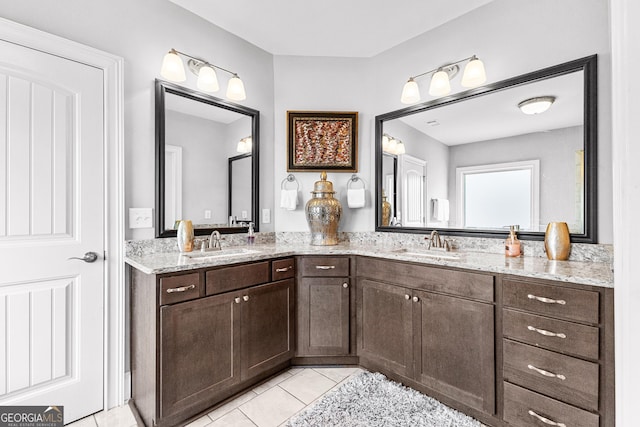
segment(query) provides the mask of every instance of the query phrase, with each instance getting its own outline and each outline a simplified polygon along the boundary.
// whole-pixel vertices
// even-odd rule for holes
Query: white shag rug
[[[419,392],[387,379],[384,375],[365,371],[355,376],[338,388],[325,396],[312,407],[289,420],[286,427],[454,427],[480,427],[484,425],[478,421],[458,411],[448,407],[438,401]]]

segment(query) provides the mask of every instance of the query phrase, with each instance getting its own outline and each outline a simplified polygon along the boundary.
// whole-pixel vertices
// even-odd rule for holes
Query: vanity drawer
[[[160,278],[160,305],[165,305],[194,299],[200,297],[200,273],[188,273],[190,274],[185,274]]]
[[[294,277],[295,273],[295,263],[294,258],[286,258],[288,259],[276,260],[272,261],[272,281],[277,281],[285,279]]]
[[[494,275],[484,274],[419,265],[401,262],[359,257],[357,265],[357,275],[408,287],[415,289],[440,292],[490,302],[494,302]]]
[[[564,353],[597,360],[599,356],[599,332],[598,328],[526,313],[516,311],[508,309],[503,309],[503,335],[508,338]]]
[[[504,420],[512,426],[525,427],[539,427],[547,425],[585,427],[599,427],[599,416],[592,413],[525,389],[509,383],[504,382]]]
[[[207,295],[217,294],[225,292],[244,288],[250,286],[266,283],[270,281],[270,261],[221,268],[207,271],[205,277]]]
[[[330,257],[304,256],[299,259],[298,267],[302,276],[307,277],[342,277],[349,276],[350,271],[349,268],[350,257]]]
[[[507,279],[503,283],[503,302],[505,306],[517,308],[533,312],[538,314],[549,315],[575,321],[587,322],[593,324],[598,324],[599,318],[599,294],[593,291],[581,290],[557,286],[552,286]]]
[[[503,376],[505,380],[583,408],[594,411],[598,411],[599,369],[598,364],[508,340],[504,340],[503,350],[504,358]]]

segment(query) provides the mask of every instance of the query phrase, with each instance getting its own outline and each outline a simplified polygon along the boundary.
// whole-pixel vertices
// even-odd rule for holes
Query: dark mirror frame
[[[228,160],[228,217],[232,216],[232,199],[233,177],[233,166],[234,162],[246,158],[253,156],[251,153],[247,153],[231,157]],[[251,222],[255,223],[257,220],[256,216],[246,220],[240,220],[243,222]],[[251,214],[254,214],[253,210]]]
[[[155,79],[155,128],[156,148],[155,177],[156,183],[155,194],[156,206],[155,223],[156,237],[176,237],[177,230],[164,228],[165,212],[165,94],[170,93],[196,101],[205,103],[251,117],[252,136],[252,204],[251,215],[253,219],[259,218],[258,214],[259,208],[259,186],[258,182],[259,172],[259,111],[254,109],[237,104],[194,90],[161,80]],[[211,228],[194,228],[195,235],[208,235],[217,229],[221,234],[244,233],[248,232],[248,227],[230,227],[226,226]],[[258,221],[254,225],[254,230],[258,232]],[[219,189],[227,192],[226,185]]]
[[[383,186],[382,167],[382,139],[384,122],[477,97],[493,93],[529,83],[580,71],[584,72],[584,104],[583,115],[585,169],[584,186],[584,233],[571,233],[571,241],[578,243],[597,243],[597,119],[597,54],[568,62],[469,90],[380,115],[375,117],[375,140],[376,216],[376,231],[428,234],[435,229],[424,227],[404,227],[382,226],[382,190]],[[455,229],[456,228],[442,228],[437,231],[443,235],[475,237],[505,238],[510,232],[506,231]],[[527,240],[544,240],[544,232],[518,232],[519,238]]]

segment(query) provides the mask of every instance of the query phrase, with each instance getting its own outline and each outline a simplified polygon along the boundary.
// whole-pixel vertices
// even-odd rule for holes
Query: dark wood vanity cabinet
[[[329,359],[333,357],[349,356],[352,352],[351,345],[352,282],[350,270],[351,258],[346,256],[342,257],[330,256],[304,256],[297,259],[298,272],[297,285],[297,348],[296,355],[301,358],[307,358],[307,362],[320,361],[326,363],[338,362],[338,359]]]
[[[295,293],[294,278],[273,277],[278,281],[272,281],[271,262],[267,261],[179,274],[147,275],[132,269],[132,356],[133,400],[147,426],[173,426],[178,425],[232,395],[288,366],[294,354],[294,337]],[[287,267],[294,265],[292,258],[273,262],[289,261]]]
[[[443,396],[487,414],[495,414],[495,377],[493,276],[449,270],[398,262],[364,258],[359,258],[357,268],[357,319],[358,353],[361,365],[387,373],[393,373],[421,385],[423,390],[436,397]],[[478,300],[470,299],[467,290]]]

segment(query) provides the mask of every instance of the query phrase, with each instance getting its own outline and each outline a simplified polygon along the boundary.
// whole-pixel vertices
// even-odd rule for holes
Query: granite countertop
[[[442,254],[441,259],[419,255],[426,248],[387,248],[369,245],[343,244],[332,246],[314,246],[302,244],[272,244],[268,245],[239,246],[224,248],[232,254],[226,256],[210,253],[213,257],[192,259],[175,252],[171,253],[157,253],[145,255],[130,255],[125,257],[125,262],[146,274],[157,274],[184,271],[193,269],[235,264],[293,255],[357,255],[404,261],[408,261],[430,265],[455,267],[485,272],[506,274],[613,288],[613,272],[609,263],[570,261],[551,261],[544,258],[530,257],[507,258],[501,254],[478,252],[429,252],[436,256]],[[456,259],[444,258],[454,255]],[[241,248],[248,251],[236,251]]]

